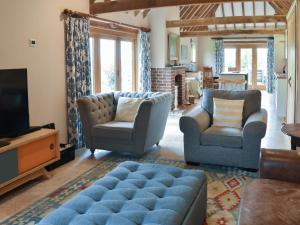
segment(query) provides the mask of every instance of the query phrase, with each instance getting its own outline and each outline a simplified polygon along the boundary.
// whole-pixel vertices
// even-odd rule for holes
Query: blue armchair
[[[126,93],[117,92],[113,93],[104,93],[93,96],[82,97],[77,101],[83,128],[84,138],[86,146],[94,153],[95,149],[102,149],[129,154],[136,156],[141,156],[147,151],[151,149],[154,145],[159,143],[163,136],[168,116],[171,106],[172,95],[169,93],[148,92],[150,93]],[[144,99],[140,105],[134,122],[122,122],[114,121],[117,106],[119,97],[125,97],[140,98]]]
[[[259,90],[239,91],[227,91],[223,90],[205,89],[203,95],[202,106],[196,107],[192,111],[181,117],[180,122],[180,128],[184,135],[184,151],[186,163],[195,163],[212,164],[239,167],[250,169],[258,169],[261,143],[261,139],[265,136],[267,125],[267,111],[261,108],[261,94]],[[213,113],[213,97],[224,99],[237,100],[245,99],[243,114],[243,128],[216,127],[212,127]]]

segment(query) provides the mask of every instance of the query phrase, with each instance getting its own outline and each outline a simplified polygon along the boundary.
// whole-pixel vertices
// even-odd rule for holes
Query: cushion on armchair
[[[133,122],[135,119],[138,109],[140,105],[143,100],[139,98],[121,97],[120,97],[118,101],[116,114],[115,121],[129,122]]]
[[[202,135],[201,140],[202,145],[209,146],[219,146],[233,148],[242,148],[243,141],[242,134],[242,129],[240,128],[219,127],[218,127],[211,127],[204,131]]]
[[[245,123],[249,116],[261,110],[261,93],[259,90],[237,91],[216,90],[214,89],[207,89],[203,90],[203,95],[202,106],[209,114],[211,118],[212,121],[213,117],[213,113],[214,109],[213,98],[227,99],[232,100],[244,100],[243,119],[243,124]]]
[[[225,99],[213,98],[214,105],[213,122],[213,126],[223,127],[227,127],[240,128],[242,127],[243,112],[244,100],[229,100]]]

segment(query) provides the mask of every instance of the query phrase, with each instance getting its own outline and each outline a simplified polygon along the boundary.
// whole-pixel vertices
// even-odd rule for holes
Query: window
[[[134,39],[111,36],[95,36],[90,39],[90,44],[92,75],[92,89],[93,93],[117,91],[136,91],[136,86],[135,82],[136,80],[136,60],[135,56],[136,46]]]
[[[133,90],[133,78],[132,74],[134,73],[133,70],[133,59],[134,61],[133,52],[133,42],[127,41],[121,41],[121,89],[122,91],[126,91],[128,92]]]
[[[227,73],[229,70],[229,68],[236,68],[236,48],[225,48],[224,51],[224,67],[225,67],[224,69]]]
[[[117,89],[116,84],[116,73],[117,75],[116,68],[116,41],[114,40],[104,39],[100,39],[100,58],[101,78],[100,88],[101,86],[101,92],[109,92],[114,91]]]

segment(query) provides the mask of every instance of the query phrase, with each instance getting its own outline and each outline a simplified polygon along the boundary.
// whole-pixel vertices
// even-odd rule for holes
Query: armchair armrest
[[[260,174],[261,178],[269,179],[273,179],[290,182],[300,183],[300,151],[278,150],[271,150],[263,149],[261,152],[260,170]]]
[[[267,112],[265,109],[261,109],[261,111],[253,114],[248,118],[244,126],[243,131],[243,136],[246,137],[253,137],[253,136],[257,137],[261,139],[265,136],[267,127]]]
[[[169,93],[155,93],[154,95],[147,99],[142,102],[139,108],[135,119],[134,126],[134,135],[138,146],[142,146],[146,148],[149,148],[160,141],[164,133],[165,128],[169,112],[171,107],[172,95]]]
[[[207,111],[206,111],[201,107],[197,107],[185,115],[180,118],[180,129],[183,133],[188,135],[192,135],[192,136],[196,134],[199,135],[210,126],[210,117]]]

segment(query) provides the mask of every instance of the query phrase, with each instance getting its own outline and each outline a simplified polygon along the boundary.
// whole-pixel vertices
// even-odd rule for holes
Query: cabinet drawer
[[[57,142],[56,135],[54,135],[34,142],[20,147],[18,149],[18,166],[19,172],[20,174],[30,170],[51,160],[55,158],[56,158],[57,150]]]

